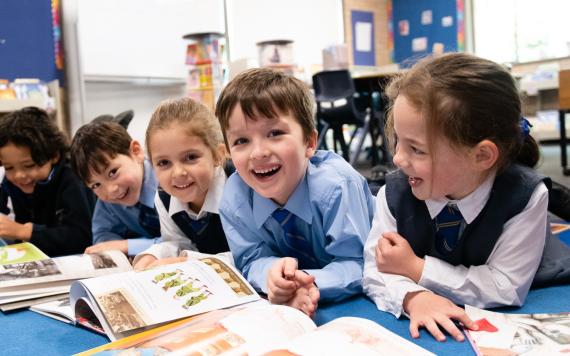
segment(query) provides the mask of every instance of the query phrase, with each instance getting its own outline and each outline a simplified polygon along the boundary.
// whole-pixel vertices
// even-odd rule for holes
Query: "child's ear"
[[[54,165],[59,161],[60,157],[60,153],[58,151],[55,156],[49,161],[52,165]]]
[[[309,137],[307,141],[306,153],[306,157],[309,158],[313,156],[317,148],[317,140],[318,134],[317,130],[313,130]]]
[[[226,157],[227,159],[225,144],[221,143],[217,145],[215,160],[216,164],[214,165],[218,166],[222,165],[223,162]]]
[[[483,140],[476,145],[473,152],[474,156],[475,163],[478,168],[482,170],[486,170],[494,167],[499,157],[499,150],[496,144],[489,140]]]
[[[131,140],[130,146],[129,148],[131,156],[138,162],[141,163],[144,161],[144,151],[141,144],[136,140]]]

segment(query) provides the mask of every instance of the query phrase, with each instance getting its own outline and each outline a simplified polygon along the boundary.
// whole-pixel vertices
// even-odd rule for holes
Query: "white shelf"
[[[45,109],[45,100],[42,98],[34,98],[32,99],[0,99],[0,112],[9,112],[30,106],[33,106]]]

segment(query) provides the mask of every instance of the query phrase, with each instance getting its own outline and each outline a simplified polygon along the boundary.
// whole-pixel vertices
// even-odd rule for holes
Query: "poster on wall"
[[[437,54],[453,51],[462,51],[464,47],[464,0],[432,0],[428,1],[406,0],[392,1],[392,22],[398,25],[397,30],[393,32],[394,40],[394,61],[404,68],[412,66],[418,60],[432,53]]]
[[[353,38],[352,42],[354,65],[369,66],[376,66],[375,57],[374,21],[374,17],[372,12],[351,10],[351,22]]]

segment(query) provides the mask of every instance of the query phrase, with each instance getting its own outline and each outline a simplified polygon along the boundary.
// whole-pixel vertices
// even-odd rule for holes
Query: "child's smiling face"
[[[87,186],[92,189],[99,199],[110,203],[128,206],[134,206],[139,200],[142,188],[144,175],[144,153],[141,146],[137,141],[133,140],[130,146],[130,155],[119,154],[111,159],[109,158],[106,166],[98,173],[92,170],[88,181]]]
[[[227,139],[233,163],[244,182],[262,196],[273,200],[283,207],[306,172],[309,158],[314,154],[316,147],[316,130],[307,141],[304,137],[302,128],[295,118],[288,114],[279,113],[277,118],[267,118],[261,117],[254,119],[246,117],[238,103],[232,111],[227,132]]]
[[[414,108],[405,96],[399,95],[395,102],[393,110],[394,120],[394,130],[397,137],[396,151],[392,161],[409,177],[408,181],[415,197],[421,200],[436,199],[446,197],[450,199],[461,199],[475,190],[481,183],[485,176],[476,168],[474,158],[469,148],[458,148],[451,146],[448,139],[440,134],[429,142],[427,134],[427,124],[421,113]]]
[[[205,200],[209,187],[215,176],[215,168],[220,165],[218,157],[222,157],[223,144],[219,146],[220,152],[214,153],[210,147],[198,136],[189,134],[187,127],[174,123],[165,128],[157,130],[153,133],[149,143],[149,149],[151,153],[151,159],[161,188],[169,194],[188,204],[194,213],[199,213]]]
[[[5,174],[7,179],[25,193],[29,194],[33,193],[36,183],[42,181],[46,180],[51,172],[53,165],[59,160],[59,156],[53,158],[42,165],[35,163],[31,156],[31,152],[29,148],[25,146],[17,146],[12,143],[8,144],[0,148],[0,161],[5,169]]]

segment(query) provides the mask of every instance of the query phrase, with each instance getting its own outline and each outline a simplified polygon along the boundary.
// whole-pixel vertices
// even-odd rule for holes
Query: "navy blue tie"
[[[137,206],[139,210],[139,217],[138,219],[139,223],[144,229],[152,237],[160,237],[160,224],[158,215],[155,209],[146,206],[146,205],[137,202]]]
[[[282,226],[284,233],[284,242],[289,251],[289,257],[295,257],[298,261],[298,267],[304,269],[319,268],[311,246],[307,239],[298,232],[296,226],[296,221],[297,217],[292,213],[285,209],[277,209],[272,214],[273,218]]]
[[[459,239],[459,234],[463,217],[457,207],[448,205],[442,209],[442,211],[436,216],[436,248],[438,252],[444,255],[448,255],[457,247]]]
[[[186,214],[192,228],[197,235],[202,235],[202,234],[208,226],[210,219],[211,214],[210,213],[206,213],[206,215],[200,219],[196,220],[192,219]]]

